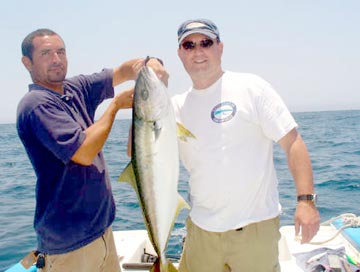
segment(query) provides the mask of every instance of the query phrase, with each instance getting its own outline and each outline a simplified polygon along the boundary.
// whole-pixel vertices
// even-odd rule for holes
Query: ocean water
[[[316,192],[320,195],[318,206],[322,222],[343,213],[354,213],[360,216],[360,110],[355,111],[340,111],[293,113],[299,125],[299,130],[308,147],[313,165]],[[14,123],[0,125],[0,254],[0,271],[4,270],[17,262],[25,255],[36,247],[36,239],[32,224],[35,204],[34,196],[35,176],[24,149],[17,135]],[[135,193],[128,184],[121,184],[116,181],[118,176],[129,160],[126,154],[127,136],[130,120],[117,120],[104,148],[104,152],[112,181],[112,186],[117,206],[117,215],[113,226],[114,230],[123,230],[145,228]],[[291,225],[296,205],[296,196],[294,184],[287,167],[286,159],[281,149],[276,144],[274,158],[279,180],[280,197],[283,210],[281,217],[281,225]],[[179,254],[181,250],[181,242],[185,232],[184,222],[188,212],[182,211],[177,220],[169,242],[168,254]],[[181,167],[179,186],[179,193],[187,199],[187,180],[188,176],[185,170]]]

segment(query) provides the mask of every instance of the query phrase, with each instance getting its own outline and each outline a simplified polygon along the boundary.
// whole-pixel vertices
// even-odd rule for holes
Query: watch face
[[[318,199],[317,194],[313,194],[313,201],[316,205]]]

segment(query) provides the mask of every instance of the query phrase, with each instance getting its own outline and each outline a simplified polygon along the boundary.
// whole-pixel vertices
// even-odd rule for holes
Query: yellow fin
[[[181,124],[177,122],[177,135],[179,139],[186,142],[188,138],[192,138],[195,139],[196,137],[187,129]]]
[[[178,198],[178,208],[177,206],[178,210],[177,213],[181,210],[185,208],[188,209],[190,209],[190,206],[189,205],[181,195],[179,193]]]
[[[120,175],[118,179],[119,182],[128,182],[136,191],[136,180],[133,168],[132,163],[130,162],[123,171]]]
[[[172,229],[174,225],[176,220],[178,217],[181,210],[185,208],[188,209],[190,209],[190,207],[189,205],[179,193],[178,196],[178,202],[176,211],[173,218],[172,225]],[[168,239],[169,238],[171,233],[170,231]]]
[[[176,268],[175,267],[171,262],[168,262],[168,271],[171,272],[178,272],[178,269]]]

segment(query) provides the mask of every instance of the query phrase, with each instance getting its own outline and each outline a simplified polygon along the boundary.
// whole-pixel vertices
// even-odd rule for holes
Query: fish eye
[[[144,99],[142,100],[147,100],[149,96],[149,93],[147,89],[142,89],[141,92],[141,97]]]

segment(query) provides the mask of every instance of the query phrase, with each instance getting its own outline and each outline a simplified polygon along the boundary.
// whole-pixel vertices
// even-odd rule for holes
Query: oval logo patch
[[[227,101],[228,102],[223,102],[215,106],[211,112],[211,117],[213,121],[217,123],[221,123],[226,122],[230,120],[235,116],[236,110],[236,106],[234,103]]]

